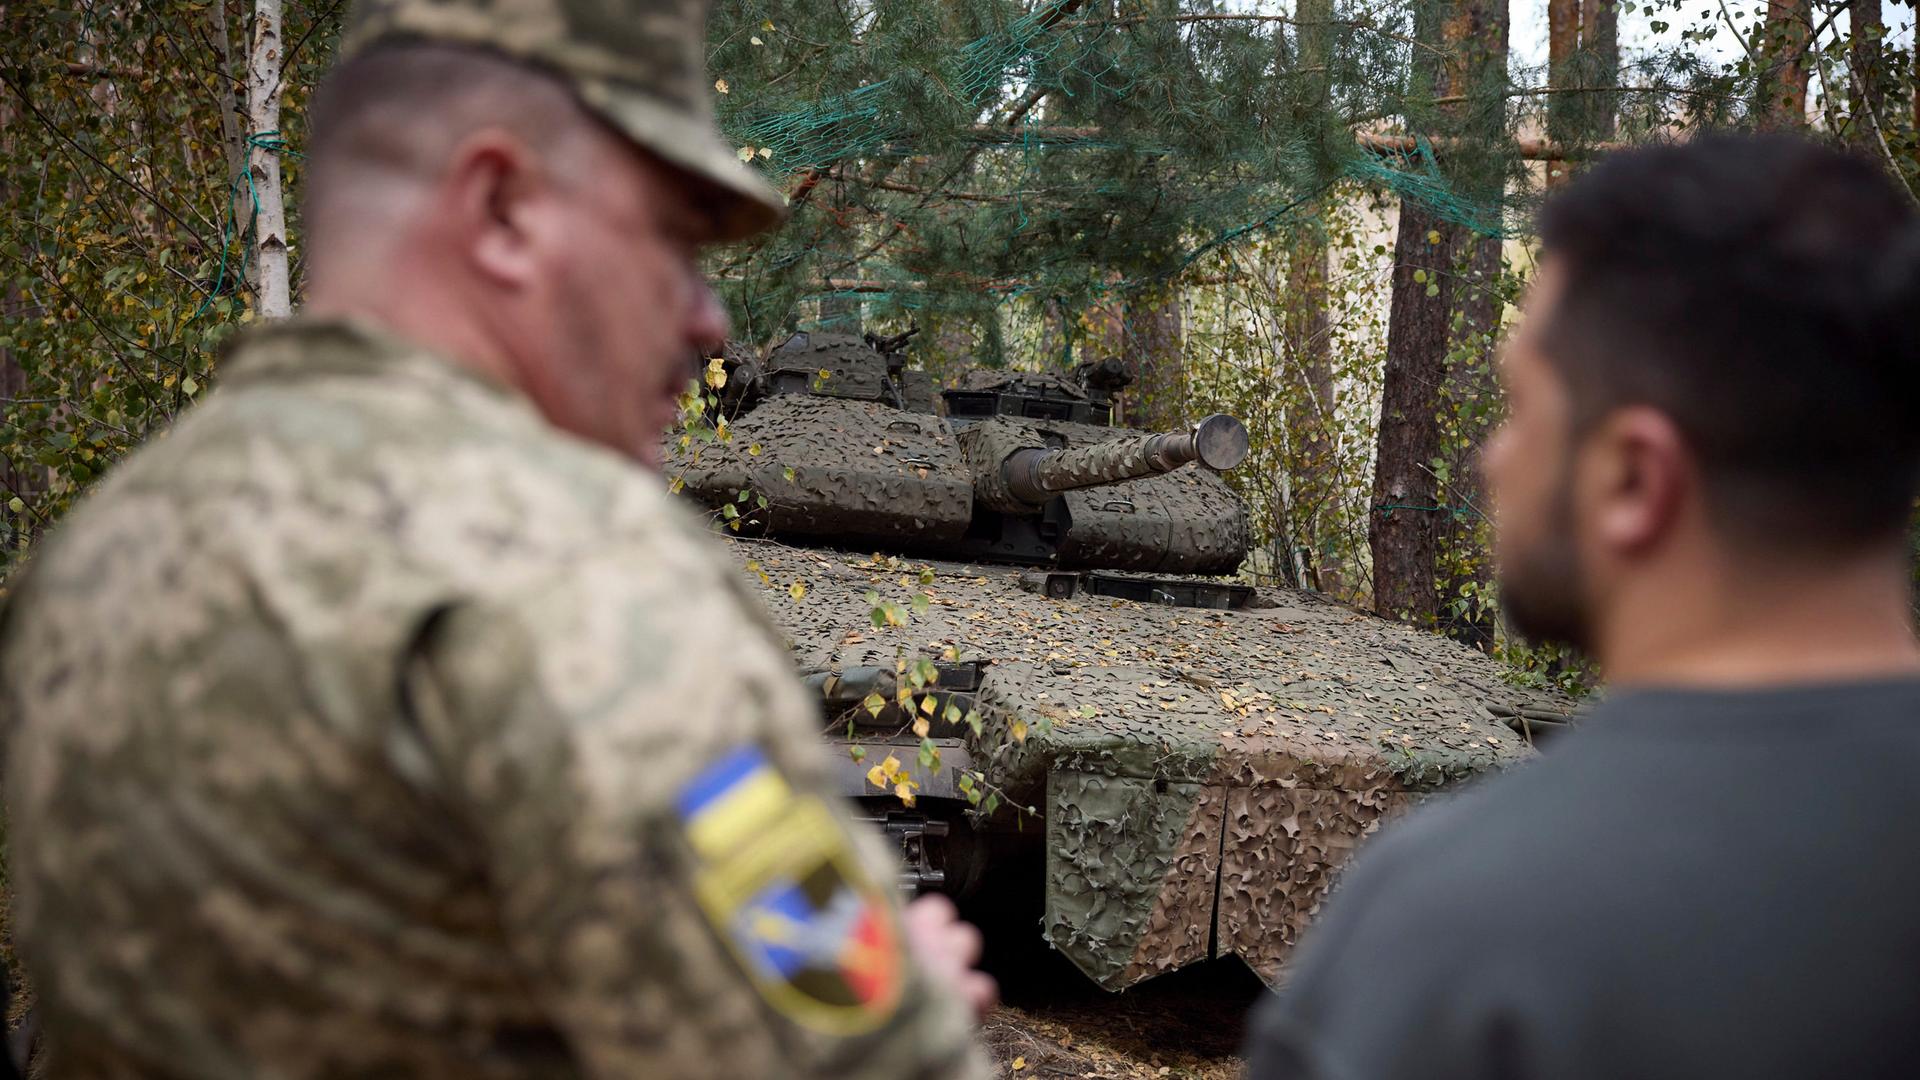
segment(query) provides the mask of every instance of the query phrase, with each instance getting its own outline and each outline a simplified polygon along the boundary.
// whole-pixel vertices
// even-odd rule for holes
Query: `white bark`
[[[247,76],[249,137],[248,160],[255,211],[253,242],[257,278],[256,315],[270,319],[287,318],[292,312],[280,154],[271,144],[278,140],[284,50],[281,0],[256,0]]]

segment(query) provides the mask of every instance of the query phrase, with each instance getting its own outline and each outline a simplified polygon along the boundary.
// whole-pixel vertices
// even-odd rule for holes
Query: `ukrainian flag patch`
[[[801,1025],[832,1035],[857,1035],[882,1025],[897,1008],[903,976],[900,938],[885,899],[860,867],[842,823],[818,797],[796,793],[758,747],[742,747],[713,763],[680,789],[675,808],[696,861],[695,888],[703,911],[750,981],[773,1008]]]

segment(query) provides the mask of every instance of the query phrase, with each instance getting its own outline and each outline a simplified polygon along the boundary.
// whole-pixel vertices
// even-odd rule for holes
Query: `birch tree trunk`
[[[1292,372],[1302,379],[1305,403],[1293,419],[1300,436],[1288,458],[1298,462],[1298,481],[1289,492],[1288,541],[1296,555],[1303,547],[1309,554],[1300,569],[1302,583],[1321,590],[1334,583],[1323,578],[1321,561],[1323,524],[1337,491],[1337,435],[1333,415],[1335,404],[1327,276],[1330,252],[1321,206],[1315,202],[1302,210],[1303,226],[1294,232],[1287,259],[1282,333]],[[1323,114],[1331,113],[1331,81],[1327,74],[1333,55],[1333,0],[1299,0],[1297,5],[1299,65],[1309,79],[1303,106]]]
[[[289,267],[278,138],[284,52],[281,0],[255,0],[254,21],[248,60],[248,164],[255,210],[252,243],[257,271],[256,313],[262,318],[277,319],[291,316]]]

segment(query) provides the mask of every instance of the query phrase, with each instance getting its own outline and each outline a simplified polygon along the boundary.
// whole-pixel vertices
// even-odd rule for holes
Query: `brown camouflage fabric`
[[[486,47],[548,71],[565,81],[589,109],[640,146],[711,185],[719,196],[719,219],[724,239],[739,239],[778,224],[786,214],[786,202],[753,167],[742,161],[717,129],[704,65],[706,0],[356,0],[343,37],[342,56],[350,56],[379,43],[402,39],[428,40]]]
[[[347,323],[293,323],[246,334],[211,399],[119,467],[37,552],[0,623],[0,667],[10,734],[6,787],[16,941],[44,1007],[53,1075],[242,1077],[407,1076],[941,1077],[979,1074],[963,1005],[936,993],[900,946],[892,858],[831,799],[826,751],[781,641],[698,522],[629,462],[555,431],[520,398],[408,346]],[[830,878],[872,906],[862,961],[870,998],[830,1009],[795,981],[755,975],[721,879],[764,880],[798,846],[832,855]],[[709,819],[686,808],[705,776],[744,753],[755,760],[756,809]]]

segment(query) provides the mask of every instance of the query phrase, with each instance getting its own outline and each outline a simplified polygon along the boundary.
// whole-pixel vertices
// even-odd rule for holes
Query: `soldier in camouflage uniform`
[[[782,645],[712,542],[647,469],[696,345],[723,336],[724,319],[694,266],[698,245],[776,222],[781,200],[731,154],[712,125],[700,61],[703,9],[693,0],[394,0],[356,10],[344,65],[314,105],[307,314],[241,336],[209,401],[117,469],[41,549],[13,590],[0,635],[9,738],[6,787],[16,940],[45,1010],[48,1060],[56,1075],[947,1077],[981,1072],[966,1005],[988,989],[966,966],[978,941],[940,909],[898,910],[889,858],[828,793],[825,752]]]

